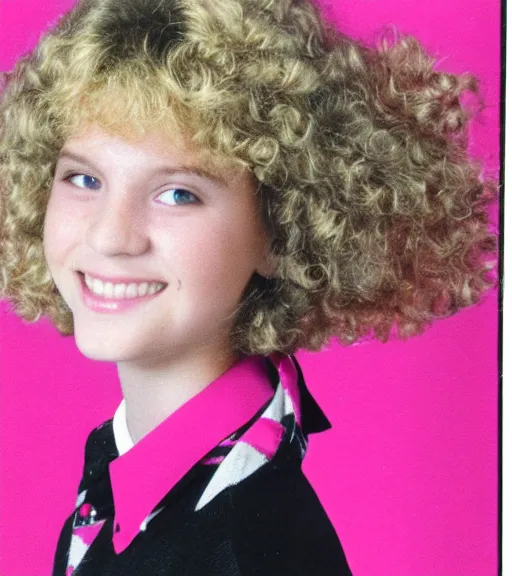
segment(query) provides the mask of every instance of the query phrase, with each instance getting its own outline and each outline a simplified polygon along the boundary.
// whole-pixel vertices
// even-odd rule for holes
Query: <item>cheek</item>
[[[47,206],[44,225],[43,240],[44,251],[47,262],[51,266],[62,258],[79,231],[79,221],[74,217],[72,212],[64,209],[63,205],[59,201],[57,196],[52,192]]]
[[[240,300],[248,282],[256,268],[256,250],[250,239],[231,234],[227,235],[220,233],[200,236],[192,249],[180,254],[178,258],[179,264],[176,271],[182,274],[181,278],[184,287],[189,287],[207,299],[213,299],[217,302],[224,301],[225,305],[231,306]]]
[[[58,221],[55,211],[55,203],[51,193],[47,206],[45,216],[43,234],[43,244],[44,252],[47,263],[51,266],[55,258],[55,250],[59,244],[57,234],[56,224]]]

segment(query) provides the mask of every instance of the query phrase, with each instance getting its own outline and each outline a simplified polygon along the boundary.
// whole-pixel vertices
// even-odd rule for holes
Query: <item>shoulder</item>
[[[291,462],[281,465],[270,462],[246,481],[230,489],[231,509],[231,530],[234,547],[242,575],[257,574],[293,574],[297,576],[351,576],[341,543],[316,493],[299,466]]]

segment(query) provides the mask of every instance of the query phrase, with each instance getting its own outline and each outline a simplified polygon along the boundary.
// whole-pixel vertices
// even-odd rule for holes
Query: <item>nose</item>
[[[103,202],[98,202],[94,215],[87,230],[87,243],[95,251],[105,256],[126,255],[139,255],[147,251],[150,243],[145,224],[144,212],[128,194],[111,195]]]

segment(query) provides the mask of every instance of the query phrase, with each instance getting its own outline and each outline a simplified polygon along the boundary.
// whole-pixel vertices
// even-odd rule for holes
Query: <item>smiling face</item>
[[[45,218],[44,248],[48,266],[60,293],[73,313],[75,338],[79,349],[89,358],[119,362],[134,362],[143,366],[156,366],[177,360],[223,362],[233,356],[229,336],[235,313],[253,272],[269,273],[266,235],[261,220],[255,181],[249,171],[235,165],[215,164],[210,156],[180,142],[172,141],[162,133],[152,132],[135,141],[108,134],[97,127],[90,127],[66,141],[59,158]]]

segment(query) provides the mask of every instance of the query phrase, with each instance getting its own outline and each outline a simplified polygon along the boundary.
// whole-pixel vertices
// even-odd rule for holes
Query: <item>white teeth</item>
[[[126,285],[124,284],[116,284],[114,288],[114,298],[119,299],[124,298],[126,289]]]
[[[104,282],[98,279],[93,278],[85,273],[85,283],[90,290],[97,295],[112,299],[129,299],[142,296],[155,294],[165,287],[165,284],[157,282],[131,283],[127,284],[121,283]]]
[[[111,282],[108,282],[104,283],[104,296],[107,298],[113,298],[114,292],[114,286]]]
[[[130,283],[127,288],[126,291],[126,295],[125,293],[126,298],[132,298],[137,297],[138,293],[137,284],[133,283]]]

